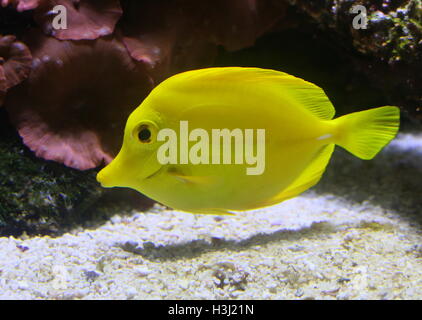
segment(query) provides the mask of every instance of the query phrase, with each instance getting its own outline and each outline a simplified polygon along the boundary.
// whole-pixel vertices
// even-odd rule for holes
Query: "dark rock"
[[[339,0],[324,1],[320,0],[289,0],[289,3],[305,15],[307,20],[313,21],[322,32],[327,35],[341,47],[348,51],[356,71],[368,76],[377,89],[388,98],[392,104],[401,106],[413,116],[422,119],[422,70],[422,4],[419,0],[373,1],[365,0],[361,1]],[[366,29],[355,29],[352,24],[357,15],[351,12],[352,7],[358,4],[364,6],[367,11],[368,23]]]

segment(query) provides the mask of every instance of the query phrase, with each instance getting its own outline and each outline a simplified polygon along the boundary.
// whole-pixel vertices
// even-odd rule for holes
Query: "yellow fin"
[[[203,185],[212,183],[214,179],[210,176],[194,176],[184,175],[183,173],[176,171],[172,170],[168,170],[168,174],[185,183],[198,184]]]
[[[262,207],[274,205],[281,202],[294,197],[305,191],[313,186],[318,183],[327,166],[330,159],[335,146],[333,143],[322,148],[315,157],[310,164],[294,182],[288,187],[273,197],[259,204],[255,204],[259,207]]]
[[[278,90],[287,96],[317,117],[324,120],[329,120],[333,118],[335,113],[335,109],[323,90],[314,84],[297,77],[278,71],[269,69],[237,67],[221,67],[217,68],[210,68],[188,71],[171,77],[172,81],[164,82],[160,85],[165,86],[171,86],[176,83],[180,86],[180,83],[194,83],[197,85],[208,84],[213,81],[221,82],[249,84],[253,85],[255,89],[260,85],[266,88],[273,88],[277,91]]]
[[[330,120],[334,117],[335,113],[334,107],[329,99],[323,90],[319,87],[311,83],[296,77],[290,76],[285,80],[285,87],[289,86],[289,94],[304,107],[314,115],[322,120]]]
[[[398,107],[390,106],[386,106],[348,114],[333,121],[338,125],[339,129],[338,141],[336,143],[358,157],[365,160],[370,160],[386,145],[395,137],[398,131],[400,123],[400,111]]]

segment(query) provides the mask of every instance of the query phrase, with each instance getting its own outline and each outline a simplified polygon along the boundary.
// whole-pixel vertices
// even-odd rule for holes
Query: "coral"
[[[205,66],[211,64],[217,54],[217,46],[223,46],[228,50],[238,50],[253,45],[256,39],[270,29],[285,13],[286,5],[285,1],[266,0],[262,1],[252,0],[234,0],[230,1],[222,0],[211,1],[180,0],[173,1],[159,0],[146,2],[130,0],[123,2],[124,13],[119,25],[122,31],[122,38],[132,57],[137,60],[145,63],[152,69],[153,75],[160,79],[172,74],[199,66]]]
[[[118,0],[87,0],[83,1],[79,0],[43,0],[35,11],[35,20],[43,29],[46,34],[51,35],[62,40],[72,40],[95,39],[101,36],[109,35],[113,33],[115,25],[119,19],[122,13],[122,9]],[[54,30],[52,24],[56,12],[51,10],[58,5],[65,6],[67,14],[67,28]]]
[[[217,48],[201,35],[189,22],[197,18],[197,14],[193,12],[188,12],[175,1],[174,2],[160,0],[147,2],[131,1],[123,2],[124,13],[119,24],[120,36],[132,58],[145,64],[149,72],[157,83],[172,74],[197,67],[211,64],[217,53]]]
[[[1,0],[0,4],[1,4],[2,8],[10,5],[14,7],[20,12],[30,10],[37,8],[41,0]]]
[[[112,37],[82,42],[60,41],[36,31],[28,36],[27,42],[34,56],[32,73],[26,82],[8,95],[7,109],[24,142],[36,155],[45,159],[60,162],[70,167],[84,170],[96,167],[104,162],[109,162],[119,149],[125,121],[132,109],[136,107],[151,89],[152,85],[143,65],[131,59],[122,44]]]
[[[5,36],[0,36],[0,107],[7,90],[17,85],[27,78],[31,69],[32,57],[30,51],[24,43],[17,41],[15,37],[11,35]]]

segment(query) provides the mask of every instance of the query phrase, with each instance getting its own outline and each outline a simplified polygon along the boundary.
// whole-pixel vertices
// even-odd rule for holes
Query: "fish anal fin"
[[[257,207],[262,207],[271,206],[294,197],[305,191],[313,186],[318,183],[327,166],[330,159],[335,146],[334,144],[329,144],[331,145],[324,146],[317,154],[311,163],[291,185],[276,195],[260,203],[256,204]]]

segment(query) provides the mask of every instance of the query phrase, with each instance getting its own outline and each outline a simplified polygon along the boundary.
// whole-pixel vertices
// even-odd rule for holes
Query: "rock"
[[[154,272],[149,269],[145,267],[140,267],[136,269],[135,268],[135,272],[137,276],[141,277],[145,277],[151,274],[152,272]]]
[[[290,4],[307,16],[307,20],[314,21],[322,32],[328,35],[331,40],[336,42],[338,46],[346,49],[345,56],[349,55],[351,60],[357,71],[369,77],[374,84],[393,104],[402,106],[412,115],[422,120],[422,93],[420,89],[422,85],[422,2],[417,0],[380,1],[376,2],[367,0],[357,2],[345,0],[339,0],[319,1],[315,0],[305,1],[289,0]],[[354,29],[353,22],[358,14],[350,12],[355,4],[363,5],[366,9],[368,18],[366,29]]]

